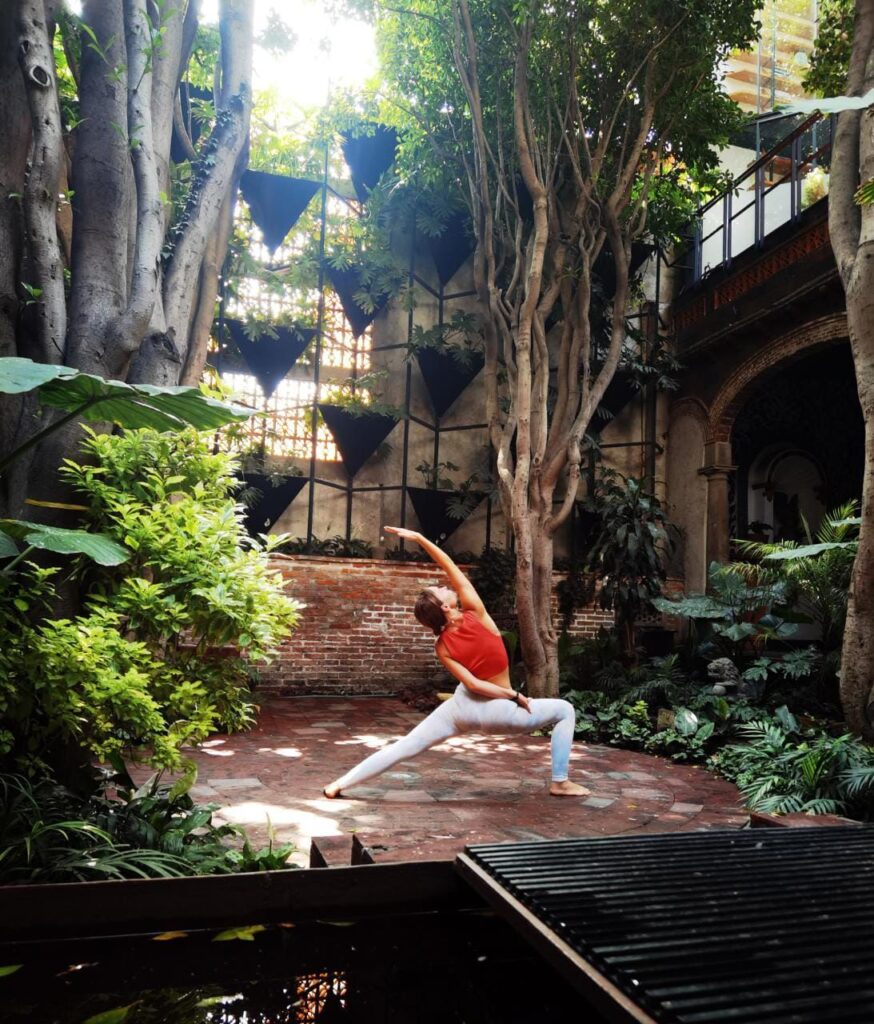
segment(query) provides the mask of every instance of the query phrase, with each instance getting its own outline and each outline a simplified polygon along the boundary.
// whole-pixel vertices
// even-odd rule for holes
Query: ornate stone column
[[[725,563],[729,558],[729,480],[737,467],[731,461],[732,452],[730,442],[722,441],[714,441],[705,443],[704,456],[704,465],[698,472],[707,479],[706,561],[708,567],[714,561]]]

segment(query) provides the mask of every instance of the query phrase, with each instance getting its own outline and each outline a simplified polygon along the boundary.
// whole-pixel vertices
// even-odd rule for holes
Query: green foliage
[[[446,512],[449,517],[463,521],[468,518],[482,499],[482,491],[476,489],[483,484],[477,473],[472,473],[469,477],[457,484],[450,477],[439,475],[443,471],[456,472],[460,468],[450,461],[440,461],[435,466],[426,460],[416,466],[416,471],[422,475],[426,488],[448,490],[454,492],[452,497],[446,502]]]
[[[70,419],[80,419],[89,422],[107,421],[126,428],[148,427],[158,430],[184,429],[188,425],[203,429],[215,429],[231,422],[249,419],[252,411],[211,397],[201,389],[189,387],[161,387],[150,385],[129,385],[119,381],[110,381],[61,365],[40,364],[22,357],[2,357],[0,361],[0,393],[17,394],[36,391],[40,403],[67,413],[12,452],[0,457],[0,469],[4,468],[50,433],[60,428]]]
[[[109,834],[82,817],[83,803],[70,793],[45,781],[33,784],[23,776],[3,773],[0,777],[0,884],[83,881],[130,877],[177,877],[186,873],[183,859],[175,855],[153,850],[139,850],[115,844]]]
[[[308,543],[306,537],[284,538],[277,544],[277,550],[287,554],[307,554],[334,557],[363,558],[373,558],[373,548],[370,543],[362,539],[353,537],[348,539],[341,535],[336,535],[330,538],[320,539],[314,535]]]
[[[728,739],[734,736],[741,724],[752,713],[752,709],[742,702],[730,703],[721,697],[705,694],[699,694],[674,709],[664,719],[666,727],[656,730],[645,743],[646,752],[668,757],[679,762],[702,763]]]
[[[792,600],[792,592],[788,583],[781,579],[764,579],[752,583],[739,567],[732,564],[723,566],[714,562],[709,569],[709,593],[705,595],[689,595],[676,600],[653,598],[652,605],[663,614],[688,618],[695,630],[699,655],[706,658],[727,657],[739,666],[743,666],[769,642],[784,641],[796,632],[797,626],[786,619]]]
[[[817,9],[817,34],[809,68],[802,83],[806,92],[821,96],[836,96],[845,93],[852,45],[855,4],[852,0],[822,0]]]
[[[869,818],[874,817],[874,749],[860,742],[850,734],[834,736],[817,729],[805,728],[784,707],[773,721],[757,719],[740,728],[740,733],[746,742],[729,746],[713,759],[714,766],[738,785],[750,809],[773,813],[830,813]]]
[[[26,557],[32,550],[43,550],[61,554],[81,554],[104,566],[117,566],[128,559],[128,552],[109,538],[100,534],[15,520],[0,520],[0,559],[20,555],[13,538],[24,543],[25,548],[20,557]]]
[[[679,385],[678,375],[682,367],[667,346],[664,339],[659,336],[644,356],[645,351],[649,346],[645,336],[640,329],[628,324],[628,335],[636,343],[625,346],[620,361],[620,368],[629,378],[632,385],[640,392],[649,385],[660,391],[675,391]]]
[[[293,847],[288,843],[274,850],[272,839],[266,850],[254,851],[241,827],[214,824],[212,818],[218,804],[195,805],[187,791],[193,781],[193,774],[176,784],[161,783],[156,775],[137,788],[118,757],[111,758],[119,769],[88,797],[78,796],[43,774],[33,780],[17,774],[0,774],[0,885],[212,874],[285,868]],[[226,845],[226,841],[242,839],[242,850]],[[107,795],[110,784],[116,795]]]
[[[404,411],[400,408],[383,402],[378,394],[389,374],[387,370],[377,370],[348,378],[329,386],[324,392],[322,398],[323,402],[343,409],[353,416],[382,415],[391,417],[397,421],[404,418]]]
[[[482,329],[477,317],[469,312],[456,310],[449,322],[438,324],[426,329],[420,325],[414,325],[408,348],[408,356],[413,356],[420,351],[430,349],[450,356],[462,367],[469,368],[473,366],[477,357],[482,357],[483,349]]]
[[[556,562],[555,570],[567,573],[556,585],[559,612],[565,629],[570,627],[575,610],[587,606],[595,595],[595,578],[579,560],[562,560]]]
[[[38,763],[74,746],[87,757],[106,758],[145,747],[153,765],[177,770],[183,763],[180,746],[201,740],[217,728],[241,729],[253,722],[250,662],[264,661],[297,621],[297,605],[283,595],[281,579],[269,570],[264,551],[247,539],[233,494],[237,484],[233,459],[211,452],[211,439],[191,430],[175,436],[144,430],[117,435],[91,434],[83,444],[90,461],[82,465],[67,461],[62,474],[87,501],[87,518],[130,556],[123,567],[74,566],[74,574],[84,586],[83,609],[74,619],[40,621],[38,611],[52,599],[52,577],[32,565],[0,587],[0,619],[7,641],[0,650],[0,705],[11,728],[0,736],[0,751],[20,764]]]
[[[498,547],[483,550],[471,572],[471,581],[486,606],[494,613],[511,612],[515,604],[516,570],[516,561],[513,553]]]
[[[650,607],[651,599],[659,594],[666,575],[665,563],[672,546],[670,532],[671,526],[657,497],[647,490],[644,481],[622,475],[613,470],[602,467],[592,493],[585,506],[600,518],[600,529],[586,561],[599,582],[598,599],[601,607],[615,609],[618,622],[630,628],[643,611]]]
[[[738,570],[748,576],[785,582],[796,591],[801,609],[821,628],[821,647],[828,652],[840,649],[846,615],[848,594],[853,564],[858,545],[858,502],[849,502],[826,515],[814,538],[807,523],[803,523],[808,543],[802,546],[793,541],[762,543],[747,541],[736,541],[740,554],[749,558],[748,562],[739,564]]]
[[[415,466],[416,471],[422,475],[425,488],[453,490],[455,486],[452,478],[439,476],[442,471],[456,472],[460,467],[449,461],[441,461],[433,465],[426,460]]]

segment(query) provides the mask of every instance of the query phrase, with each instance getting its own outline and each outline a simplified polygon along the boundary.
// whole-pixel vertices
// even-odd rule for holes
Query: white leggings
[[[346,789],[377,776],[399,762],[410,759],[453,736],[467,732],[501,734],[525,734],[550,725],[554,726],[551,738],[552,780],[558,782],[566,780],[575,724],[575,714],[572,706],[567,700],[546,698],[530,700],[530,712],[508,699],[480,697],[471,693],[463,684],[459,684],[452,698],[445,701],[403,738],[369,756],[338,780],[339,789]]]

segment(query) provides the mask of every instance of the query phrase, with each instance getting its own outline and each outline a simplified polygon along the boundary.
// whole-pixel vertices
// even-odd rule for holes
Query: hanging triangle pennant
[[[618,370],[610,381],[599,406],[610,412],[614,418],[620,414],[633,399],[642,393],[640,388],[635,387],[632,376],[628,371]]]
[[[424,348],[417,352],[417,359],[436,417],[442,417],[479,372],[484,364],[484,357],[479,353],[473,352],[469,363],[462,363],[451,354],[432,349]]]
[[[268,532],[309,481],[308,476],[298,476],[275,479],[263,474],[243,473],[241,487],[247,492],[244,522],[247,531],[252,536],[257,536]]]
[[[343,134],[342,151],[350,172],[358,199],[364,202],[383,174],[394,162],[397,145],[397,133],[395,129],[375,124],[373,134],[353,135],[349,132]]]
[[[387,296],[379,297],[374,308],[371,312],[363,310],[353,297],[362,287],[360,272],[355,266],[339,270],[326,263],[325,268],[334,290],[338,295],[345,315],[349,323],[354,338],[358,339],[385,306],[388,300]]]
[[[242,194],[249,207],[252,218],[262,232],[265,244],[272,253],[278,248],[322,185],[318,182],[264,172],[248,170],[242,175],[240,186]]]
[[[270,397],[318,332],[314,328],[297,326],[272,326],[278,337],[263,336],[254,342],[246,335],[246,325],[240,320],[226,319],[224,322],[238,351],[258,381],[265,396]]]
[[[605,296],[611,298],[615,294],[616,284],[616,278],[615,263],[609,245],[605,244],[595,261],[591,272],[601,280]],[[628,270],[629,279],[633,279],[644,263],[651,255],[655,247],[651,244],[636,241],[632,243]]]
[[[458,496],[458,492],[414,487],[408,487],[407,491],[424,535],[434,543],[443,543],[465,520],[450,516],[448,509],[449,503]],[[485,492],[472,492],[471,496],[475,502],[468,513],[468,517],[486,496]]]
[[[319,403],[318,408],[336,443],[349,476],[354,477],[367,460],[398,423],[393,417],[380,413],[355,414],[342,407]]]
[[[428,240],[428,246],[434,262],[440,282],[445,286],[465,262],[476,247],[470,231],[470,218],[467,211],[457,211],[451,215],[442,233]]]

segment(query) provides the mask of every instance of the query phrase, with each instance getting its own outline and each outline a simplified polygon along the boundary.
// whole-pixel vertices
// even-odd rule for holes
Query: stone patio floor
[[[504,738],[471,734],[455,737],[333,801],[321,795],[322,786],[380,747],[409,731],[424,716],[395,698],[265,697],[256,727],[248,733],[213,736],[194,755],[200,774],[191,795],[198,801],[221,804],[213,820],[243,824],[257,848],[267,843],[269,819],[277,843],[294,842],[294,862],[307,866],[313,837],[336,837],[325,845],[352,845],[354,834],[376,861],[451,859],[467,844],[472,843],[743,827],[748,821],[734,786],[700,768],[682,765],[640,753],[575,742],[569,778],[588,786],[593,795],[582,798],[549,797],[549,738],[542,736]]]

